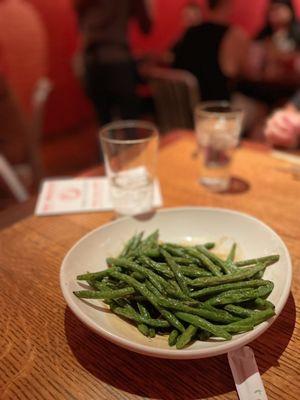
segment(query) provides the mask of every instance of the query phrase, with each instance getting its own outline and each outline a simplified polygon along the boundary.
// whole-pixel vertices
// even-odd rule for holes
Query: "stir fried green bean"
[[[202,245],[185,245],[160,242],[158,230],[145,237],[143,232],[134,234],[125,244],[117,257],[107,259],[108,268],[98,272],[89,272],[76,276],[79,282],[85,281],[89,286],[88,290],[74,290],[74,295],[81,299],[98,299],[107,304],[112,312],[135,325],[139,332],[147,338],[153,338],[158,334],[167,334],[169,346],[178,349],[186,348],[191,342],[197,340],[204,341],[214,337],[230,340],[233,335],[248,332],[275,314],[275,307],[267,298],[274,288],[273,282],[263,279],[265,268],[279,260],[279,255],[273,255],[237,261],[235,259],[237,244],[233,244],[226,259],[220,258],[215,251],[215,243],[209,242]]]

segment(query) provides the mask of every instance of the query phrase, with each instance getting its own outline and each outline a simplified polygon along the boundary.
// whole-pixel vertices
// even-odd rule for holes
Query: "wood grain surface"
[[[92,229],[115,218],[113,213],[99,213],[50,217],[29,217],[0,233],[0,280],[1,284],[0,307],[0,400],[67,399],[94,400],[125,399],[161,399],[165,400],[220,399],[238,399],[225,355],[203,360],[189,361],[160,360],[132,353],[108,342],[90,331],[73,315],[66,305],[59,288],[59,273],[61,262],[68,249],[83,235]],[[292,255],[294,272],[292,291],[283,312],[269,330],[252,344],[269,399],[300,399],[300,384],[298,376],[300,368],[299,352],[300,346],[299,315],[300,293],[300,231],[299,210],[300,180],[290,172],[288,163],[271,157],[269,152],[243,147],[236,152],[233,167],[235,179],[233,187],[228,193],[220,194],[210,193],[198,184],[199,161],[192,156],[196,146],[192,136],[184,136],[161,149],[158,168],[165,206],[183,206],[190,205],[227,207],[249,213],[259,218],[276,230],[286,243]]]

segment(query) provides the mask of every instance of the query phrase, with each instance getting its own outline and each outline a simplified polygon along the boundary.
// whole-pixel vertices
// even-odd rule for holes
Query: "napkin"
[[[94,177],[90,178],[52,179],[43,182],[38,198],[35,210],[35,214],[38,216],[55,215],[71,213],[76,213],[102,211],[109,211],[113,209],[110,193],[108,179],[105,177]],[[155,179],[154,186],[154,207],[159,207],[163,205],[159,182]]]
[[[240,400],[267,400],[267,397],[262,380],[258,369],[253,350],[249,346],[245,346],[236,350],[228,352],[228,359],[239,397]]]

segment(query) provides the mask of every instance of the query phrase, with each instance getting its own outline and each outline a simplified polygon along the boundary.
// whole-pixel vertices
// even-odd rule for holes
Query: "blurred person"
[[[196,26],[203,22],[203,14],[201,8],[197,2],[193,1],[189,1],[184,7],[182,11],[182,20],[183,28],[186,30],[190,28],[191,27]]]
[[[300,47],[300,24],[296,17],[295,11],[290,0],[271,0],[267,15],[267,22],[265,26],[257,36],[256,40],[262,41],[263,40],[270,40],[276,49],[283,52],[295,50]]]
[[[181,16],[183,29],[183,35],[179,39],[173,46],[171,50],[168,54],[169,54],[169,59],[172,63],[177,57],[177,52],[180,51],[181,45],[187,31],[191,28],[200,25],[203,21],[203,14],[199,4],[193,1],[188,2],[182,10]]]
[[[149,33],[151,26],[151,21],[147,11],[146,3],[142,0],[74,0],[83,37],[83,59],[85,74],[84,81],[87,93],[94,105],[100,122],[104,124],[110,122],[116,117],[126,119],[133,119],[138,117],[138,100],[135,92],[136,84],[136,74],[134,62],[129,46],[127,32],[129,20],[134,17],[138,22],[143,33]]]
[[[245,32],[239,27],[230,26],[230,20],[232,13],[232,8],[233,4],[232,0],[208,0],[208,13],[206,22],[199,24],[188,29],[176,51],[173,67],[187,70],[195,75],[199,83],[202,100],[229,100],[231,96],[231,80],[242,74],[246,66],[244,62],[249,42],[249,40]]]
[[[286,106],[282,108],[275,111],[269,118],[266,123],[264,133],[266,138],[268,142],[274,146],[278,146],[286,148],[295,148],[299,146],[300,142],[300,89],[297,93]]]
[[[293,93],[295,84],[300,81],[299,67],[300,25],[297,19],[291,0],[271,0],[267,13],[266,24],[249,47],[247,58],[249,67],[249,73],[237,84],[237,94],[234,101],[240,106],[244,108],[246,117],[244,123],[249,136],[256,140],[263,140],[263,126],[265,118],[269,114],[271,109],[286,101]]]

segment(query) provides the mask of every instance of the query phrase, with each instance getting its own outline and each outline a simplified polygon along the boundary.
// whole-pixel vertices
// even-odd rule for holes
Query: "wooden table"
[[[0,357],[0,396],[1,400],[66,399],[162,399],[166,400],[219,399],[237,399],[233,380],[225,356],[193,361],[173,361],[151,358],[126,351],[97,336],[84,326],[66,306],[59,287],[59,271],[61,262],[68,249],[86,232],[114,218],[112,212],[51,217],[29,217],[1,232],[0,271],[1,284]],[[286,242],[293,257],[294,271],[292,292],[282,313],[270,329],[252,344],[261,373],[270,399],[300,399],[300,381],[298,377],[300,366],[299,356],[300,342],[299,319],[300,285],[300,250],[299,245],[300,233],[299,210],[300,181],[293,178],[288,169],[288,163],[273,158],[265,151],[243,147],[237,151],[233,167],[234,174],[242,181],[236,180],[236,190],[225,194],[216,194],[208,192],[197,183],[199,161],[191,156],[195,148],[194,139],[188,135],[164,147],[160,152],[159,165],[159,176],[166,206],[190,205],[227,207],[249,213],[261,219],[277,231]]]

